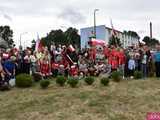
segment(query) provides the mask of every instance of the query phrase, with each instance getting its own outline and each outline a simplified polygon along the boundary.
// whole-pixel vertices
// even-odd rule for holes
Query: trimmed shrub
[[[33,80],[36,82],[40,82],[38,81],[42,80],[42,76],[38,73],[33,73],[32,77],[33,75]]]
[[[63,76],[58,76],[56,80],[56,83],[61,86],[64,86],[66,82],[66,78]]]
[[[40,85],[42,89],[46,89],[50,84],[50,81],[48,80],[41,80],[40,83]]]
[[[135,71],[134,74],[134,79],[141,79],[143,77],[143,73],[140,71]]]
[[[120,82],[121,78],[121,73],[118,71],[114,71],[113,73],[112,71],[111,77],[114,82]]]
[[[31,76],[27,74],[19,74],[21,75],[17,75],[16,78],[16,86],[22,88],[24,88],[31,87],[33,83],[32,76]]]
[[[79,81],[78,79],[74,78],[69,78],[67,82],[72,88],[74,88],[78,85]]]
[[[95,79],[94,77],[87,77],[84,79],[85,81],[88,85],[92,85],[94,83]]]
[[[107,86],[108,86],[109,82],[109,78],[105,77],[100,80],[100,81],[102,85]]]

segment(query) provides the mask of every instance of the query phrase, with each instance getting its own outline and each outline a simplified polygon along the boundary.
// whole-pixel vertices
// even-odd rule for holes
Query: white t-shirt
[[[147,55],[144,55],[142,60],[142,64],[147,64]]]

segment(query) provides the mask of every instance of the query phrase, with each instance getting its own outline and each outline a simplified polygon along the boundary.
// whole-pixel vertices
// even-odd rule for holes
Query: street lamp
[[[94,35],[96,39],[96,12],[100,10],[98,9],[94,9]]]
[[[22,35],[24,35],[28,33],[26,32],[22,33],[20,35],[20,42],[19,40],[20,44],[19,48],[20,47],[21,50],[22,48],[22,43],[21,38],[22,40]]]

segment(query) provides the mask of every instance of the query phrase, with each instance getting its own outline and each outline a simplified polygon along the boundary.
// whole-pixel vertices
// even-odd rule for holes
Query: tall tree
[[[112,35],[109,41],[109,46],[113,45],[116,46],[121,46],[121,42],[119,38],[115,36]]]
[[[3,41],[7,41],[6,42],[9,47],[12,47],[14,43],[13,38],[13,30],[11,30],[9,26],[0,26],[0,36],[1,34],[0,38],[1,37],[5,40]]]
[[[64,40],[64,35],[63,31],[59,29],[60,30],[52,30],[49,34],[48,33],[46,37],[42,38],[42,44],[49,47],[52,43],[58,44],[62,44],[66,43],[65,38]]]
[[[52,43],[57,44],[55,45],[59,44],[66,45],[73,44],[79,46],[80,46],[80,35],[78,34],[78,30],[74,28],[71,27],[69,28],[64,32],[60,29],[58,30],[52,30],[49,34],[48,33],[46,37],[42,38],[42,44],[49,47]]]
[[[137,33],[138,32],[132,31],[128,31],[127,34],[133,37],[141,38],[140,37]]]
[[[64,35],[65,33],[65,37],[68,43],[69,44],[78,45],[76,46],[80,47],[80,35],[78,34],[78,30],[74,28],[71,27],[66,30],[68,31],[65,31]]]
[[[156,46],[154,45],[159,44],[159,41],[158,40],[154,38],[152,40],[149,36],[145,36],[142,41],[146,43],[145,44],[151,47]]]
[[[31,48],[34,52],[36,46],[36,42],[37,41],[33,40],[31,42]]]

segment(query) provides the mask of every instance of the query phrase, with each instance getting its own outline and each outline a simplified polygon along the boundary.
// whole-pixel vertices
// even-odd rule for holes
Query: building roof
[[[99,25],[95,27],[97,27],[103,26],[107,29],[112,30],[112,28],[108,27],[107,27],[104,25]],[[81,30],[85,29],[89,29],[94,28],[94,26],[89,27],[81,28]],[[123,34],[124,33],[120,31],[115,29],[116,32],[121,33]]]
[[[116,32],[121,33],[123,34],[124,33],[118,30],[114,29]],[[106,29],[112,30],[112,28],[106,27]]]

